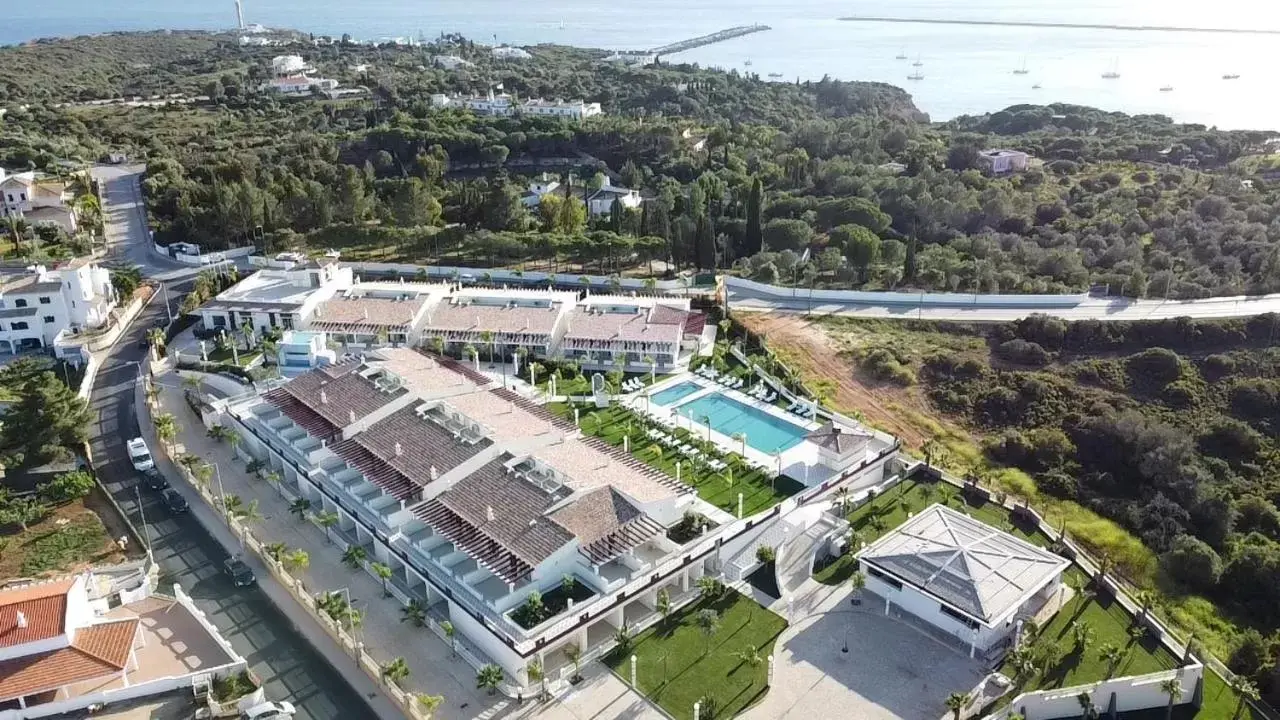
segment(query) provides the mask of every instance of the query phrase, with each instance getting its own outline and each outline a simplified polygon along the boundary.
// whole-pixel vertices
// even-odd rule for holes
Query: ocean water
[[[784,80],[834,78],[885,82],[907,88],[920,108],[936,119],[997,110],[1015,103],[1069,102],[1134,113],[1163,113],[1178,120],[1234,129],[1280,129],[1280,64],[1274,58],[1280,35],[845,22],[839,17],[870,16],[1264,29],[1280,31],[1280,3],[1249,0],[989,0],[961,3],[951,0],[649,0],[604,5],[586,0],[366,0],[355,4],[333,0],[243,0],[246,21],[368,40],[459,32],[480,41],[520,44],[553,43],[617,49],[643,49],[740,24],[765,23],[774,29],[674,55],[667,58],[761,74],[780,73]],[[112,0],[50,0],[12,5],[0,20],[0,43],[18,43],[36,37],[154,28],[220,29],[235,25],[234,0]],[[924,80],[907,80],[918,57]],[[1100,77],[1114,66],[1121,75],[1117,80]],[[1239,73],[1239,80],[1221,80],[1225,73]],[[1025,63],[1027,75],[1014,74]]]

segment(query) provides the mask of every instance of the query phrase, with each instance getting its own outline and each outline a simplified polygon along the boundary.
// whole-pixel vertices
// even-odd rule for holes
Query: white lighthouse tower
[[[244,30],[245,26],[242,7],[242,0],[235,0],[237,20],[237,25],[240,30]]]

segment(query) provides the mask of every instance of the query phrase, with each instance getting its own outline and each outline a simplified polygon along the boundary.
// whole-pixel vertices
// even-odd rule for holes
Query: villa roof
[[[334,298],[319,304],[310,323],[318,330],[340,331],[353,326],[383,328],[410,328],[430,297],[425,295],[401,300],[390,298],[363,297],[359,298]]]
[[[578,538],[581,544],[580,552],[596,565],[605,563],[665,530],[661,524],[644,514],[613,488],[605,487],[584,493],[568,504],[552,512],[550,517]]]
[[[72,578],[0,591],[0,648],[6,648],[47,639],[64,633],[68,593],[76,581]],[[18,622],[20,612],[23,623]]]
[[[70,646],[48,651],[0,661],[0,700],[8,700],[43,692],[75,683],[102,677],[125,670],[139,625],[137,618],[94,625],[77,630]]]
[[[402,386],[389,390],[380,389],[374,381],[357,371],[366,368],[362,362],[350,361],[328,366],[299,375],[280,389],[338,428],[345,428],[355,419],[363,418],[408,391]]]
[[[861,560],[939,599],[953,607],[988,625],[999,620],[1070,565],[1064,558],[942,505],[933,504],[859,553]]]
[[[570,317],[568,328],[565,334],[566,339],[606,342],[614,341],[627,342],[644,342],[678,344],[682,336],[682,326],[686,312],[677,309],[659,305],[651,308],[638,307],[632,312],[594,312],[589,308],[576,308]]]
[[[510,584],[524,579],[539,564],[573,538],[565,528],[542,515],[561,498],[504,467],[504,460],[498,458],[459,481],[451,488],[425,504],[414,509],[415,515],[466,552],[481,565]]]
[[[560,302],[552,302],[549,306],[533,307],[524,305],[496,304],[469,302],[458,302],[456,298],[448,302],[442,302],[432,311],[426,325],[426,329],[435,331],[513,333],[522,333],[532,335],[551,335],[560,316],[561,308]]]
[[[847,428],[832,421],[828,422],[808,434],[807,439],[822,448],[839,455],[843,455],[854,452],[860,449],[865,449],[867,441],[873,437],[871,433],[861,428]]]

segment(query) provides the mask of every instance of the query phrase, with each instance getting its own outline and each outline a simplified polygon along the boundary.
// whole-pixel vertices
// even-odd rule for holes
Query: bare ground
[[[942,421],[940,415],[931,409],[921,390],[883,383],[865,377],[845,346],[820,325],[801,315],[762,313],[742,313],[737,317],[747,328],[763,337],[774,352],[807,380],[816,379],[830,383],[834,389],[831,400],[836,409],[849,414],[858,413],[867,423],[899,437],[907,447],[918,449],[936,432],[925,425],[923,418],[942,425],[952,434],[967,436],[967,432],[952,424]]]

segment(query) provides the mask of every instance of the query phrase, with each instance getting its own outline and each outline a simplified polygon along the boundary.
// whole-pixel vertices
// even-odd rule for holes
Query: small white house
[[[838,472],[842,472],[867,458],[867,453],[873,434],[863,428],[849,428],[828,420],[826,424],[808,434],[807,439],[818,447],[819,456],[823,464]]]
[[[1004,149],[987,149],[979,152],[978,163],[987,174],[998,175],[1024,171],[1028,168],[1029,154],[1020,151]]]
[[[985,524],[944,505],[934,504],[858,553],[861,570],[866,574],[866,589],[884,599],[886,615],[894,605],[967,644],[971,655],[986,651],[1008,638],[1016,629],[1020,621],[1036,615],[1064,589],[1060,578],[1070,563],[1066,559],[1001,530]]]
[[[501,60],[527,60],[533,58],[530,53],[520,48],[505,46],[501,46],[492,48],[492,54],[493,58]]]
[[[619,202],[624,209],[635,209],[641,205],[642,199],[638,190],[624,188],[606,185],[588,196],[587,205],[589,212],[594,216],[608,215],[611,211],[615,200]]]

